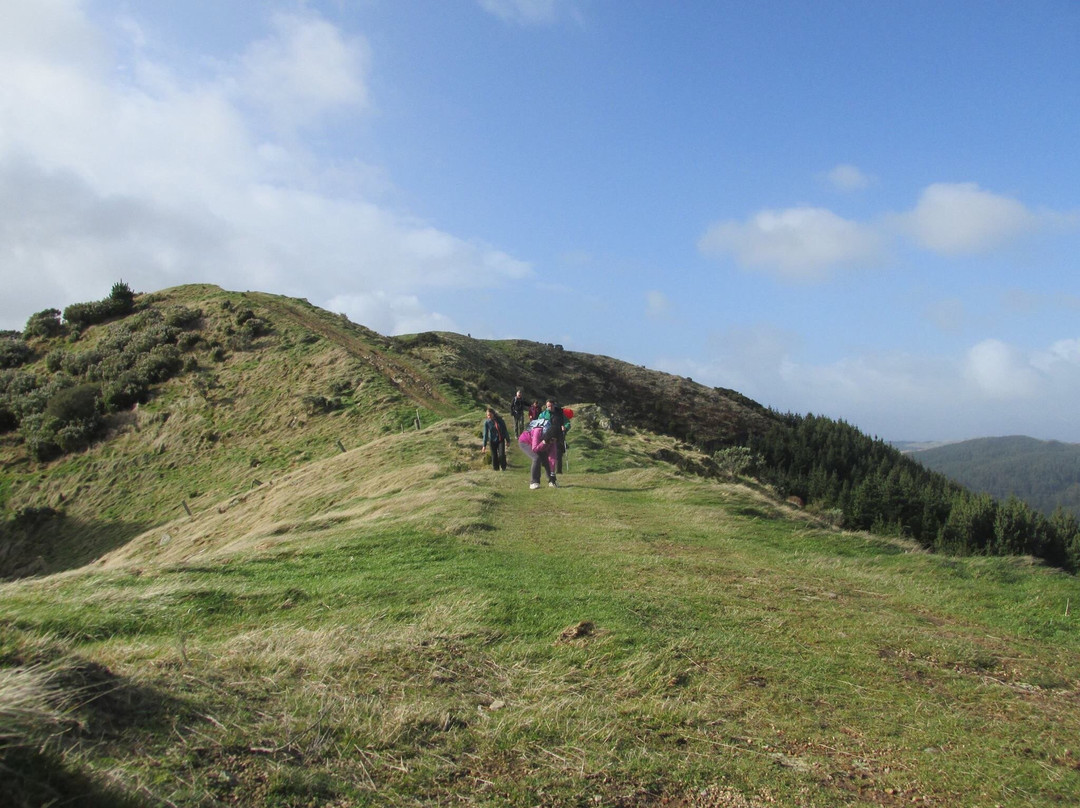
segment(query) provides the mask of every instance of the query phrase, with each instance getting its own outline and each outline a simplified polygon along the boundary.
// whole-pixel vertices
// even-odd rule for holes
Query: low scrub
[[[63,319],[77,330],[82,330],[91,325],[101,323],[116,317],[125,315],[133,311],[135,294],[126,283],[118,282],[113,287],[109,296],[99,301],[72,304],[66,307],[63,312]]]

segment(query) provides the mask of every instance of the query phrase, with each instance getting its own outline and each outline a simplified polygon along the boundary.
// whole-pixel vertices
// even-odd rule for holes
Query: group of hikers
[[[530,460],[530,488],[534,490],[541,487],[541,471],[546,472],[549,487],[558,488],[557,475],[562,473],[565,450],[565,437],[570,428],[570,422],[573,412],[562,407],[554,399],[548,399],[542,411],[538,399],[528,405],[519,389],[510,404],[510,412],[514,419],[514,434],[522,451]],[[482,451],[490,451],[493,471],[507,470],[506,450],[510,437],[505,421],[492,407],[487,407],[484,424]]]

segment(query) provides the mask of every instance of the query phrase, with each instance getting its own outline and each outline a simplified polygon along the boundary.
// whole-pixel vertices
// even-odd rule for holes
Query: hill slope
[[[0,405],[23,411],[20,429],[0,435],[0,517],[0,576],[56,571],[87,563],[153,525],[241,493],[276,474],[383,436],[472,411],[480,423],[485,402],[506,403],[518,386],[534,397],[558,396],[567,401],[603,401],[612,418],[714,446],[766,427],[775,420],[761,407],[731,391],[712,390],[680,378],[607,359],[528,342],[488,343],[448,333],[390,339],[298,300],[258,293],[236,293],[196,284],[137,297],[132,313],[72,333],[32,338],[30,362],[0,372]],[[87,381],[108,401],[123,402],[106,414],[95,438],[69,452],[52,447],[63,439],[41,426],[41,410]]]
[[[1060,507],[1080,517],[1080,445],[1040,440],[1022,436],[1012,436],[964,441],[912,453],[912,457],[930,469],[939,472],[973,490],[987,493],[999,499],[1015,496],[1047,515]]]
[[[17,741],[0,750],[0,799],[11,805],[59,803],[78,794],[102,804],[209,806],[383,805],[664,806],[758,808],[774,805],[1058,805],[1080,799],[1080,772],[1072,745],[1080,730],[1080,633],[1071,609],[1080,594],[1076,578],[1016,559],[951,559],[925,554],[910,544],[826,528],[753,487],[686,474],[654,457],[660,451],[694,454],[672,438],[637,429],[614,432],[583,406],[572,464],[561,489],[528,490],[524,457],[514,452],[507,474],[465,463],[475,438],[475,416],[452,417],[419,431],[398,431],[270,476],[253,489],[144,532],[91,568],[0,585],[0,733]]]
[[[793,496],[839,525],[914,538],[921,546],[952,553],[1030,554],[1070,571],[1080,568],[1080,521],[1071,516],[1048,519],[1020,504],[981,499],[840,421],[772,412],[741,395],[615,360],[524,341],[482,341],[444,332],[387,338],[299,300],[196,284],[139,296],[119,282],[104,300],[33,314],[23,333],[0,333],[0,571],[0,578],[57,571],[82,565],[179,514],[199,512],[262,484],[269,477],[383,437],[472,412],[479,423],[484,405],[506,406],[513,391],[523,387],[529,398],[598,403],[606,423],[675,437],[683,446],[658,451],[656,457],[707,477],[752,471],[783,496]],[[474,450],[462,462],[480,461]]]

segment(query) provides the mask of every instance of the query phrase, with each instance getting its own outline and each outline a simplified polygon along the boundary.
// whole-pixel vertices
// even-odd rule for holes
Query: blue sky
[[[889,440],[935,440],[1013,434],[1080,442],[1080,293],[1075,270],[1080,249],[1080,3],[943,0],[676,2],[625,0],[189,0],[179,3],[108,0],[3,0],[0,17],[0,328],[20,329],[34,311],[102,297],[120,277],[142,292],[195,281],[297,296],[387,334],[447,329],[482,338],[524,338],[607,355],[739,391],[778,410],[829,415]]]

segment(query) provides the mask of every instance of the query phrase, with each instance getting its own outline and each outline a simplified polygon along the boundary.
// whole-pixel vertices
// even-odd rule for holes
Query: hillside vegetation
[[[386,338],[299,300],[191,286],[128,298],[122,289],[72,312],[40,312],[2,350],[3,565],[9,581],[0,585],[0,805],[315,806],[412,805],[749,807],[866,805],[1015,806],[1075,804],[1080,798],[1080,638],[1074,613],[1080,589],[1076,577],[1025,556],[994,557],[991,542],[963,558],[925,551],[940,536],[961,536],[952,503],[974,497],[840,422],[772,413],[739,395],[608,359],[526,342],[482,342],[447,333]],[[561,489],[528,490],[524,455],[512,450],[508,473],[492,472],[479,452],[480,404],[504,401],[519,386],[531,397],[558,396],[576,411]],[[909,539],[916,511],[931,541]]]
[[[700,453],[695,461],[681,451],[661,451],[656,458],[709,478],[745,472],[765,480],[782,497],[793,496],[837,525],[915,539],[923,548],[952,553],[1033,555],[1072,572],[1080,565],[1080,523],[1069,513],[1044,516],[1021,503],[976,496],[840,421],[772,412],[739,394],[612,359],[526,341],[481,341],[455,334],[434,333],[388,338],[299,300],[252,292],[237,294],[201,284],[136,296],[122,281],[102,300],[32,314],[23,332],[0,337],[0,577],[52,572],[87,563],[178,513],[194,513],[257,485],[266,477],[381,437],[493,404],[504,411],[514,390],[522,387],[530,398],[596,402],[612,424],[669,435]]]
[[[1075,516],[1080,516],[1080,445],[1051,441],[1044,441],[1022,436],[970,440],[942,446],[911,454],[915,460],[974,491],[986,493],[1002,501],[1014,496],[1047,516],[1060,508]]]

